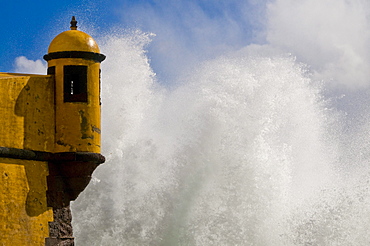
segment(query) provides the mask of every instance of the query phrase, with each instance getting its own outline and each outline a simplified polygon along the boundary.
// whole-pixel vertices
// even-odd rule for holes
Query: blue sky
[[[114,10],[114,6],[119,6],[115,1],[110,1],[109,5],[104,4],[103,1],[72,1],[68,0],[48,1],[39,0],[29,1],[18,0],[10,1],[6,1],[2,0],[0,11],[1,16],[0,23],[3,35],[0,38],[0,53],[2,58],[0,64],[0,71],[11,71],[13,68],[14,59],[19,56],[27,56],[27,58],[35,60],[41,58],[46,53],[48,45],[54,36],[62,31],[67,30],[68,26],[68,22],[72,15],[76,15],[84,20],[91,19],[94,25],[98,25],[102,27],[115,22],[119,19]],[[104,18],[105,22],[98,21]]]
[[[68,29],[71,16],[76,16],[80,30],[86,31],[98,41],[116,31],[123,32],[137,29],[156,34],[147,48],[151,66],[161,82],[175,80],[190,65],[241,49],[251,44],[266,45],[281,53],[290,54],[308,66],[317,79],[322,79],[327,83],[355,89],[369,87],[370,67],[370,2],[361,0],[229,0],[98,0],[21,1],[17,0],[9,1],[2,0],[0,11],[1,16],[0,23],[3,35],[0,35],[0,71],[8,72],[17,71],[15,61],[17,57],[24,56],[29,60],[41,62],[51,40],[59,33]]]
[[[2,58],[0,64],[0,71],[11,72],[15,70],[15,57],[24,56],[31,60],[42,59],[52,38],[61,32],[68,29],[71,16],[75,14],[80,30],[87,30],[95,39],[101,37],[118,28],[124,30],[140,29],[145,32],[151,32],[157,34],[148,48],[152,66],[156,73],[164,79],[172,78],[182,66],[173,66],[173,64],[185,64],[199,59],[214,56],[227,50],[238,49],[256,40],[256,31],[262,28],[261,24],[258,19],[263,15],[262,0],[258,4],[253,1],[229,0],[189,0],[183,1],[157,0],[94,0],[72,1],[68,0],[50,1],[16,1],[4,1],[0,10],[1,17],[0,24],[3,34],[0,38],[0,53]],[[162,46],[173,47],[173,52],[169,52]],[[184,59],[179,59],[180,55]]]

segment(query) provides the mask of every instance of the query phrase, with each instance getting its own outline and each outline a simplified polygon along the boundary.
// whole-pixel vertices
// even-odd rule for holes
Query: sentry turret
[[[60,152],[71,151],[100,153],[100,91],[100,64],[105,58],[94,39],[89,35],[81,31],[77,30],[77,22],[73,16],[71,23],[71,30],[63,32],[55,37],[50,44],[48,51],[44,58],[48,63],[48,74],[55,75],[55,94],[56,116],[56,142],[55,151]]]

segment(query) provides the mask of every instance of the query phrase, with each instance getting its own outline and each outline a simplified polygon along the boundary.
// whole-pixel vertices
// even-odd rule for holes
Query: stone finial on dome
[[[71,24],[70,29],[73,30],[77,30],[77,22],[74,15],[73,17],[72,15],[72,19],[70,23]]]

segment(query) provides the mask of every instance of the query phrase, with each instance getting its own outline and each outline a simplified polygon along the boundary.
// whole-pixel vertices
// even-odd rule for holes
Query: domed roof
[[[48,53],[60,52],[67,51],[82,51],[87,52],[100,53],[100,50],[97,44],[93,38],[89,35],[81,31],[77,30],[70,30],[63,32],[58,35],[54,38],[50,44],[48,49]]]

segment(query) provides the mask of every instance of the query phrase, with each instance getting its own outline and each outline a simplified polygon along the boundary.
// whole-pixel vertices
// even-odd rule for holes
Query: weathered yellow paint
[[[100,144],[101,140],[100,131],[101,126],[100,119],[100,63],[94,61],[81,58],[63,58],[59,59],[53,59],[48,61],[48,67],[55,67],[55,88],[56,94],[55,98],[56,112],[56,139],[55,152],[66,152],[71,151],[100,153]],[[64,102],[64,96],[63,92],[64,82],[64,77],[63,70],[65,65],[80,65],[87,66],[87,84],[88,102]],[[53,52],[70,51],[70,50],[79,51],[99,52],[99,48],[89,35],[83,32],[75,30],[71,30],[62,33],[55,38],[51,43],[49,49],[49,53]],[[66,45],[64,45],[70,43],[74,43],[72,48]]]
[[[56,36],[52,41],[48,49],[48,53],[67,51],[82,51],[89,52],[100,53],[100,50],[97,44],[93,38],[89,35],[81,31],[77,30],[70,30],[63,32]]]
[[[21,160],[4,158],[0,158],[0,245],[44,245],[45,239],[48,235],[49,231],[48,226],[48,222],[53,220],[53,214],[52,209],[47,207],[46,194],[47,186],[46,181],[46,177],[48,173],[48,169],[47,162]]]
[[[53,152],[54,148],[54,93],[54,88],[52,76],[0,73],[0,128],[0,147],[6,147]]]

